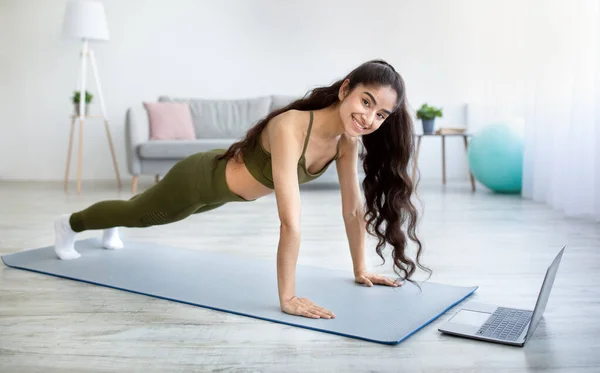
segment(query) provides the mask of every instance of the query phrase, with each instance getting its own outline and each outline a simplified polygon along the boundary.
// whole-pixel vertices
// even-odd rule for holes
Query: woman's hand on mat
[[[310,318],[323,318],[330,319],[336,316],[330,311],[315,304],[310,300],[306,298],[299,298],[295,296],[281,303],[281,307],[283,312],[287,313],[292,315],[303,316]]]
[[[371,287],[375,284],[397,287],[402,285],[402,283],[381,275],[371,273],[366,271],[363,271],[355,275],[355,280],[357,283],[364,284],[369,287]]]

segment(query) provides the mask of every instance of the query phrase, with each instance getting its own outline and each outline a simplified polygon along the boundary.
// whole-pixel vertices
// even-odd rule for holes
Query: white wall
[[[124,140],[124,114],[128,107],[164,94],[210,98],[241,98],[271,94],[303,94],[312,87],[330,83],[366,59],[383,58],[394,64],[406,80],[411,107],[415,110],[424,102],[444,107],[445,118],[438,119],[439,126],[463,125],[465,121],[464,103],[477,100],[483,95],[509,94],[528,67],[524,58],[528,50],[525,35],[538,27],[528,21],[528,12],[536,10],[535,2],[509,1],[424,0],[402,1],[312,0],[308,1],[244,0],[205,1],[201,0],[104,0],[111,38],[108,43],[93,43],[122,177],[127,180]],[[70,97],[75,88],[80,44],[61,39],[62,19],[66,2],[62,0],[1,0],[0,8],[0,179],[32,179],[61,180],[64,174],[69,131]],[[84,179],[112,179],[114,174],[102,121],[89,121],[84,133]],[[439,139],[430,138],[423,144],[420,160],[422,178],[441,179]],[[458,138],[447,143],[447,177],[466,181],[464,148]],[[97,100],[91,111],[101,113]],[[70,174],[75,177],[75,161]]]

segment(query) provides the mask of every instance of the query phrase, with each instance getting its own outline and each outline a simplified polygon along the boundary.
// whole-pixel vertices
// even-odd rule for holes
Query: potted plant
[[[442,112],[442,108],[438,108],[430,106],[425,102],[417,112],[417,118],[422,120],[423,130],[424,134],[430,134],[434,132],[435,117],[441,117],[443,116]]]
[[[75,91],[72,97],[72,101],[74,105],[75,113],[80,116],[80,91]],[[93,96],[92,94],[87,91],[85,91],[85,115],[88,115],[89,111],[89,105],[92,100]]]

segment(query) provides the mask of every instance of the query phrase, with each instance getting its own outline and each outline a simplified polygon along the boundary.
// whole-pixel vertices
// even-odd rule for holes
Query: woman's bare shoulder
[[[271,146],[269,138],[274,137],[285,138],[300,144],[303,142],[303,135],[305,128],[300,124],[306,120],[308,124],[309,113],[297,110],[288,110],[273,117],[266,126],[264,130],[264,139],[263,144],[267,151],[271,152]]]
[[[301,137],[303,132],[306,129],[300,124],[304,122],[308,123],[309,117],[309,113],[304,111],[296,110],[288,110],[277,115],[270,120],[266,127],[267,132],[274,131],[282,131],[286,133],[293,133]]]

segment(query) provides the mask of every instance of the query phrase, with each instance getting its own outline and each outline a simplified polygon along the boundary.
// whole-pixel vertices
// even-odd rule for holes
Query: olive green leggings
[[[147,227],[155,225],[163,225],[181,220],[191,215],[215,209],[229,202],[248,201],[230,191],[226,182],[225,175],[226,160],[219,161],[216,168],[213,167],[214,158],[225,149],[216,149],[210,151],[193,154],[175,164],[160,181],[141,193],[128,200],[109,200],[96,203],[83,210],[72,214],[69,221],[74,232],[81,232],[86,230],[105,229],[115,227]]]

